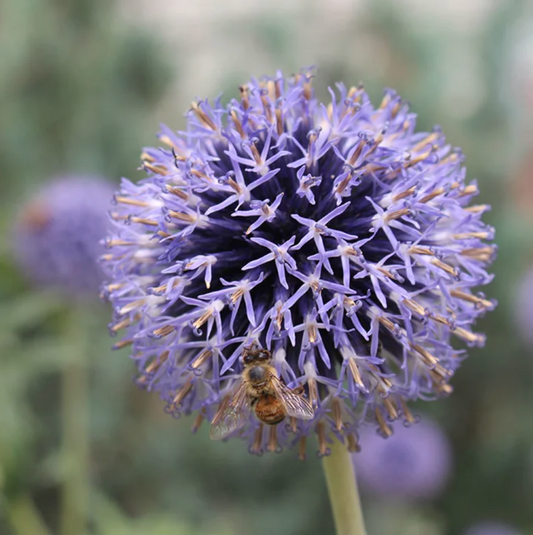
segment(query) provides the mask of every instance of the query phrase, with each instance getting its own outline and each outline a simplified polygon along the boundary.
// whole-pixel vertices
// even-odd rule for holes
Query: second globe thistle
[[[357,429],[361,420],[373,420],[382,435],[390,436],[392,420],[414,421],[406,401],[450,393],[449,381],[464,355],[451,345],[452,336],[470,346],[484,344],[484,336],[471,331],[472,322],[495,303],[471,290],[492,280],[484,269],[493,258],[492,230],[480,220],[488,206],[469,204],[478,192],[476,183],[466,184],[461,151],[451,148],[438,128],[429,133],[415,133],[415,116],[395,92],[387,89],[380,106],[374,107],[361,86],[347,89],[340,83],[329,104],[323,105],[314,98],[311,75],[303,73],[289,79],[278,73],[276,77],[253,80],[241,88],[241,98],[224,107],[221,103],[194,102],[189,113],[187,131],[177,134],[165,128],[159,138],[168,148],[146,149],[142,158],[149,177],[136,185],[124,179],[112,216],[116,223],[103,263],[110,280],[104,289],[116,311],[112,331],[126,330],[117,347],[130,346],[140,374],[138,384],[160,393],[171,414],[198,412],[197,424],[206,417],[210,421],[239,385],[243,351],[253,345],[270,349],[280,379],[290,387],[303,386],[316,414],[311,421],[296,420],[266,429],[252,416],[239,434],[250,443],[251,452],[260,452],[298,443],[303,455],[307,434],[317,433],[320,454],[328,453],[328,436],[335,433],[351,450],[357,449]]]
[[[14,250],[21,269],[32,283],[43,288],[52,288],[68,297],[87,298],[94,296],[102,282],[103,274],[97,262],[103,251],[101,241],[110,230],[107,214],[114,188],[112,184],[99,177],[82,175],[74,175],[55,178],[47,183],[25,204],[19,208],[14,233]]]

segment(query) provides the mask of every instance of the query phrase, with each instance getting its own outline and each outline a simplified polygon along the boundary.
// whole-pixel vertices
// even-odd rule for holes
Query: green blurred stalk
[[[366,535],[361,505],[357,487],[354,468],[347,447],[339,441],[335,439],[331,447],[331,455],[323,457],[323,466],[337,535]]]
[[[62,489],[61,504],[60,531],[61,535],[81,535],[86,532],[89,494],[89,471],[88,464],[89,454],[88,431],[88,379],[86,357],[86,345],[87,335],[83,328],[82,314],[76,314],[73,310],[71,321],[71,330],[69,334],[68,355],[62,375],[62,453],[65,469]]]
[[[28,496],[20,496],[6,504],[7,515],[10,523],[14,531],[17,535],[50,535],[50,534],[31,500]]]

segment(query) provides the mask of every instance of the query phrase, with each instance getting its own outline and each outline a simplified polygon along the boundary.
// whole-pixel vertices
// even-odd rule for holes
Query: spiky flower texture
[[[240,99],[223,106],[220,102],[194,101],[187,117],[187,131],[176,134],[165,127],[158,138],[168,148],[146,149],[141,157],[149,177],[137,184],[124,180],[114,203],[115,234],[108,239],[104,265],[110,279],[104,290],[114,306],[113,333],[126,329],[116,347],[130,346],[139,370],[138,384],[160,393],[172,415],[197,413],[196,428],[204,418],[210,420],[239,385],[243,350],[253,344],[269,349],[281,379],[290,387],[303,386],[316,411],[313,421],[291,420],[267,429],[254,417],[236,434],[247,440],[254,454],[297,444],[302,456],[308,435],[317,433],[319,454],[326,454],[333,433],[352,450],[357,449],[357,428],[363,420],[373,420],[381,435],[390,436],[392,420],[414,421],[406,401],[450,394],[449,381],[465,353],[451,345],[453,336],[469,346],[483,345],[485,337],[470,330],[475,319],[495,304],[472,289],[492,280],[484,269],[494,256],[493,230],[480,220],[488,206],[469,204],[478,192],[476,183],[466,183],[461,151],[450,147],[438,127],[429,133],[415,133],[415,115],[393,90],[386,90],[381,104],[374,108],[363,88],[338,85],[327,106],[315,100],[311,73],[303,72],[295,76],[254,79],[240,88]]]

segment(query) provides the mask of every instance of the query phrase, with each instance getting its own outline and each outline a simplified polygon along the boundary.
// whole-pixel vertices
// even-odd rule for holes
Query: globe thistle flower
[[[521,535],[521,533],[514,528],[507,525],[495,522],[481,522],[470,527],[464,535]]]
[[[371,493],[379,496],[404,500],[429,500],[439,495],[445,485],[451,469],[451,448],[447,438],[439,426],[425,418],[412,428],[401,425],[395,427],[393,436],[385,441],[369,427],[362,428],[360,434],[361,452],[354,455],[354,462],[361,485]]]
[[[313,421],[288,419],[287,424],[266,428],[252,415],[238,433],[255,453],[298,444],[303,457],[307,435],[317,433],[319,454],[327,454],[330,435],[335,434],[352,450],[357,449],[357,428],[364,419],[374,421],[382,436],[392,435],[391,420],[414,421],[406,401],[433,398],[452,392],[449,381],[465,354],[451,345],[452,337],[471,346],[482,346],[486,337],[471,330],[473,322],[495,303],[472,290],[491,281],[485,269],[494,256],[493,230],[480,219],[489,206],[469,204],[479,191],[475,182],[467,183],[462,154],[447,144],[439,127],[428,133],[415,133],[415,115],[394,91],[386,89],[382,102],[374,108],[363,88],[338,85],[327,106],[314,98],[311,73],[301,73],[289,79],[280,74],[252,80],[240,88],[240,98],[224,106],[220,102],[194,101],[187,116],[187,130],[176,134],[164,127],[158,138],[167,148],[145,149],[142,159],[148,178],[136,184],[125,179],[114,199],[114,233],[109,237],[103,263],[110,280],[103,290],[115,307],[111,332],[126,331],[116,347],[130,346],[139,370],[138,384],[159,393],[172,415],[197,413],[195,429],[204,418],[210,419],[229,402],[241,379],[243,350],[255,346],[268,349],[281,379],[289,388],[302,387],[315,410]]]
[[[57,178],[47,184],[18,211],[14,246],[17,260],[28,279],[38,286],[54,288],[69,295],[87,296],[95,294],[104,277],[97,260],[104,250],[99,243],[109,230],[108,215],[113,188],[110,184],[97,177],[75,176]]]

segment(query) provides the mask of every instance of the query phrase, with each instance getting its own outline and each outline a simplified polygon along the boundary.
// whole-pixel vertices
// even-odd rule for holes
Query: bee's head
[[[246,348],[243,352],[243,363],[246,367],[246,365],[265,363],[269,363],[271,360],[271,354],[268,350],[260,348],[253,347],[251,348]]]

